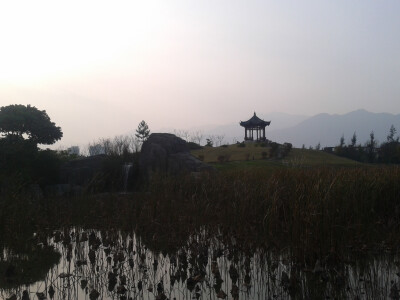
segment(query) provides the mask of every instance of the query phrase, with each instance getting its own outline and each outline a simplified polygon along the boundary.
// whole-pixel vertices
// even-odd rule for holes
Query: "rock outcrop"
[[[89,183],[92,178],[99,172],[101,172],[107,157],[106,155],[97,155],[95,156],[87,157],[74,160],[68,162],[61,168],[60,173],[60,183],[65,184],[69,184],[73,186],[77,185],[80,186],[84,186]]]
[[[187,144],[184,140],[172,134],[166,133],[153,133],[142,145],[141,153],[139,162],[141,171],[146,176],[151,176],[152,173],[157,172],[165,173],[175,175],[183,173],[187,173],[205,171],[212,171],[214,168],[202,162],[190,154]]]

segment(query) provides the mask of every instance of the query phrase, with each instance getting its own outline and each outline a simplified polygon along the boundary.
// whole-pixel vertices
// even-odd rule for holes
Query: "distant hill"
[[[285,113],[276,112],[267,114],[257,113],[258,117],[266,121],[271,121],[271,126],[266,128],[267,134],[272,126],[275,129],[282,129],[292,127],[309,118],[309,116],[299,115],[293,115]],[[244,137],[244,128],[239,125],[239,121],[245,121],[251,118],[254,115],[250,114],[248,116],[244,115],[244,118],[234,123],[208,128],[203,131],[207,134],[218,135],[225,135],[225,143],[231,143],[234,141],[242,141]]]
[[[266,128],[266,137],[271,140],[281,143],[286,142],[290,142],[296,147],[301,147],[304,143],[305,147],[314,146],[320,143],[322,147],[327,146],[334,146],[338,144],[341,136],[344,135],[346,144],[349,143],[354,132],[356,132],[357,138],[357,143],[364,144],[369,138],[370,132],[374,130],[375,138],[380,142],[385,141],[390,127],[393,123],[400,135],[400,114],[396,115],[388,113],[374,113],[362,109],[343,114],[344,115],[323,113],[310,117],[280,113],[266,114],[258,114],[259,117],[267,121],[271,121],[271,125]],[[244,134],[244,130],[239,124],[240,119],[237,124],[228,124],[224,126],[220,126],[207,130],[207,133],[218,135],[225,135],[225,142],[231,143],[235,140],[242,141]]]
[[[392,124],[400,131],[400,115],[396,115],[387,113],[372,113],[365,110],[357,110],[355,111],[341,115],[319,114],[307,119],[292,127],[283,129],[271,129],[268,133],[268,138],[278,142],[283,142],[287,141],[292,143],[295,147],[300,147],[304,144],[307,146],[314,146],[320,142],[322,146],[334,146],[338,144],[341,136],[344,135],[346,145],[350,142],[354,132],[356,132],[357,138],[357,143],[364,144],[369,138],[371,131],[374,131],[375,139],[381,142],[385,141],[389,131],[389,129]]]

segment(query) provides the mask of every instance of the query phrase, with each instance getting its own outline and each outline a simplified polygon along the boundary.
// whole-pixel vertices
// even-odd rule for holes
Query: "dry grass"
[[[264,170],[271,173],[281,169],[287,168],[333,166],[336,167],[347,167],[364,166],[361,163],[321,151],[295,148],[291,150],[288,156],[282,159],[272,159],[263,157],[263,152],[269,153],[270,148],[258,146],[250,143],[243,147],[239,147],[236,145],[230,145],[227,147],[205,147],[202,149],[192,151],[191,154],[198,158],[203,158],[204,162],[211,164],[221,171]],[[219,159],[220,157],[228,158],[221,162]]]
[[[246,144],[246,147],[238,147],[238,145],[230,145],[226,147],[204,147],[201,149],[191,151],[192,155],[196,157],[204,156],[204,162],[209,163],[218,163],[218,156],[228,156],[230,161],[239,161],[254,160],[252,159],[258,160],[262,159],[262,152],[269,152],[269,148],[265,147],[257,146],[254,144],[248,143],[250,144]]]

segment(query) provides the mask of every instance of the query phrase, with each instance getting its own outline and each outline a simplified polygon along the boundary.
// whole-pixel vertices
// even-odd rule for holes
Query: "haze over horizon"
[[[196,1],[153,1],[70,1],[66,2],[44,1],[8,1],[0,4],[0,106],[15,104],[30,104],[48,113],[52,121],[62,128],[65,137],[57,144],[67,146],[92,142],[102,137],[109,137],[134,131],[141,120],[145,120],[153,132],[165,128],[187,129],[212,125],[221,125],[249,118],[255,110],[260,115],[276,112],[310,116],[320,113],[341,114],[360,109],[376,112],[400,113],[400,17],[400,1],[323,1],[317,0],[295,1]]]

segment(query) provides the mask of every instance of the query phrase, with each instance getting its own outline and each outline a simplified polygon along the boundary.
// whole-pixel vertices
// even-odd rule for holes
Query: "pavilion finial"
[[[256,112],[254,110],[254,116],[256,116]]]

